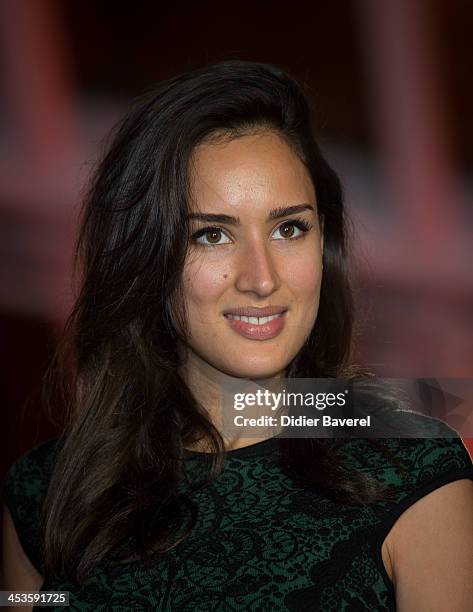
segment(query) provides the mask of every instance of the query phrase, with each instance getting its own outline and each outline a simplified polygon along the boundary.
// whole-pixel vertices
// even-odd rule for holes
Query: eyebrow
[[[224,223],[232,225],[240,225],[240,218],[225,214],[203,213],[192,213],[188,215],[188,219],[194,219],[207,222],[220,223]],[[296,214],[306,210],[311,210],[315,212],[313,206],[309,204],[301,204],[297,205],[279,207],[271,210],[266,221],[269,221]]]

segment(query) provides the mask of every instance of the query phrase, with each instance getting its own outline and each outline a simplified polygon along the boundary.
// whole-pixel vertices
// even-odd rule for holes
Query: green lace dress
[[[198,506],[198,520],[189,537],[167,553],[153,553],[151,570],[143,568],[138,561],[120,562],[110,559],[97,566],[80,587],[61,578],[42,585],[41,591],[70,591],[70,607],[54,609],[132,611],[148,610],[201,612],[218,611],[291,611],[356,612],[395,610],[394,590],[381,559],[381,544],[398,517],[417,500],[446,483],[463,478],[473,479],[473,464],[460,438],[412,439],[386,439],[388,448],[407,470],[402,470],[362,439],[347,441],[340,451],[344,463],[374,476],[396,492],[395,501],[359,506],[344,505],[331,500],[319,492],[299,487],[278,468],[278,439],[272,439],[228,452],[224,470],[213,484],[192,495]],[[23,455],[9,470],[3,489],[3,498],[11,513],[23,548],[40,573],[42,569],[42,549],[38,518],[59,439],[52,439]],[[186,468],[191,472],[203,458],[203,454],[187,451]]]

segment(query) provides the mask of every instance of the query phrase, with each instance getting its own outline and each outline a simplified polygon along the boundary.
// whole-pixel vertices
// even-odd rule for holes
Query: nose
[[[237,289],[242,292],[252,292],[260,296],[266,296],[271,294],[279,288],[281,283],[276,267],[275,263],[266,245],[261,240],[255,240],[245,246],[240,253],[238,258],[236,284]]]

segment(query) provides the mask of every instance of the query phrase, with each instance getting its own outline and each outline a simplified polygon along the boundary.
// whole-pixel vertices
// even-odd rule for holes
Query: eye
[[[231,242],[229,238],[226,242],[220,242],[219,237],[226,235],[221,228],[215,227],[206,227],[199,230],[192,235],[192,239],[196,242],[201,245],[208,246],[214,246],[223,244],[227,244]],[[202,240],[202,238],[207,238],[208,236],[211,240]]]
[[[211,247],[230,243],[231,241],[223,230],[216,226],[208,226],[196,231],[191,237],[192,240],[199,245]],[[312,228],[312,225],[303,219],[299,218],[293,220],[287,221],[278,226],[275,231],[285,230],[281,238],[277,238],[277,240],[294,240],[300,238]],[[299,232],[294,237],[294,228]],[[221,241],[222,237],[226,237],[226,241]],[[288,227],[289,232],[285,231]]]
[[[284,231],[282,235],[282,239],[287,239],[292,240],[300,238],[304,234],[308,232],[312,227],[312,225],[304,220],[299,218],[295,220],[287,221],[278,226],[275,231],[286,230],[284,229],[289,228],[289,233]],[[293,236],[295,227],[300,233]]]

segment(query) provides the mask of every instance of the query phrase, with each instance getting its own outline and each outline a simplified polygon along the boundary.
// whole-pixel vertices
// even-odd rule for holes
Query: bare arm
[[[473,608],[473,480],[462,479],[444,485],[417,501],[401,515],[393,527],[386,541],[392,563],[393,579],[396,592],[396,603],[398,612],[471,612]]]
[[[43,578],[31,563],[20,544],[12,518],[8,509],[4,504],[3,511],[3,550],[2,554],[3,564],[4,581],[3,590],[14,591],[18,591],[39,590],[43,582]],[[11,608],[17,612],[24,612],[32,610],[32,606],[24,606]]]

